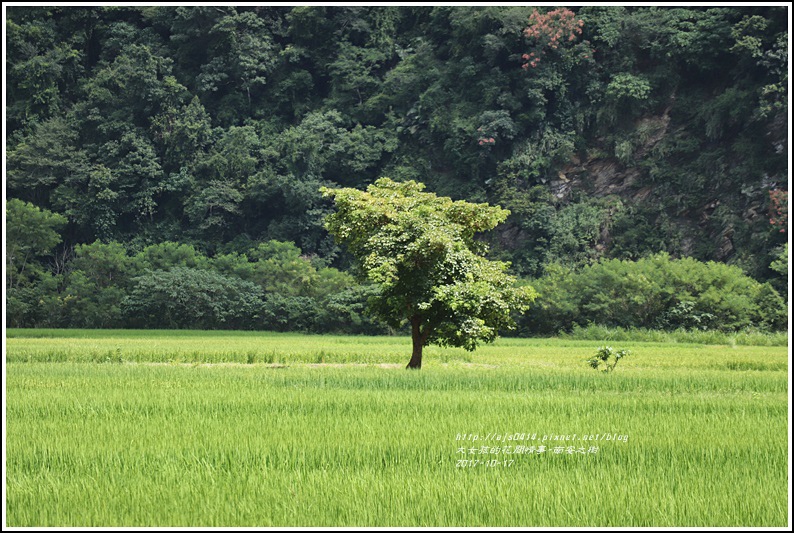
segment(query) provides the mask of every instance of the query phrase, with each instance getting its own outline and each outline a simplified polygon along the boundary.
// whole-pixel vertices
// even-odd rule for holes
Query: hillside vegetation
[[[655,320],[611,321],[608,326],[780,329],[786,318],[780,294],[787,290],[787,121],[788,15],[786,7],[432,7],[100,6],[7,8],[7,301],[9,326],[254,328],[381,333],[388,331],[365,314],[365,303],[374,288],[358,283],[350,256],[326,233],[322,222],[333,206],[319,191],[322,186],[363,188],[379,177],[422,182],[439,195],[499,205],[512,211],[508,220],[486,235],[494,259],[511,261],[513,272],[547,292],[522,324],[521,332],[555,331],[589,323],[599,310],[586,310],[552,287],[566,275],[634,268],[644,277],[649,271],[638,259],[658,263],[686,258],[705,263],[700,281],[653,288]],[[702,287],[709,275],[724,280],[717,285],[741,293],[731,300]],[[599,285],[601,295],[620,293]]]

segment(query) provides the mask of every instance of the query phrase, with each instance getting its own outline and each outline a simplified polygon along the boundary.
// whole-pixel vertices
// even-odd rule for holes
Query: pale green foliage
[[[61,240],[58,230],[66,224],[66,218],[59,214],[54,213],[18,199],[10,199],[6,205],[6,256],[7,288],[12,288],[27,280],[32,276],[40,274],[42,270],[41,266],[34,262],[34,259],[51,251]]]
[[[326,228],[359,259],[369,280],[380,287],[380,294],[373,298],[373,310],[392,326],[397,327],[405,320],[421,320],[422,345],[433,343],[445,346],[459,346],[473,351],[479,342],[493,342],[499,329],[512,327],[511,310],[525,310],[536,294],[531,287],[515,287],[515,278],[507,274],[508,263],[487,260],[482,257],[487,247],[473,238],[476,233],[489,230],[505,220],[510,212],[500,207],[457,201],[423,192],[424,185],[413,181],[399,183],[383,177],[365,190],[321,188],[325,197],[335,198],[337,211],[326,218]]]
[[[736,331],[749,328],[765,330],[785,329],[786,303],[769,284],[762,284],[745,275],[739,267],[713,262],[701,262],[691,258],[674,259],[664,252],[635,261],[611,259],[591,264],[578,271],[562,266],[547,268],[546,276],[536,281],[535,285],[541,295],[533,305],[534,309],[526,318],[531,332],[554,332],[577,325],[584,326],[590,323],[613,327],[661,328],[666,330],[685,329]]]
[[[632,142],[627,139],[620,141],[616,142],[615,147],[615,157],[622,163],[626,165],[630,163],[633,155],[633,149]]]
[[[617,99],[625,98],[639,100],[644,100],[648,98],[651,89],[649,81],[641,76],[634,75],[630,73],[619,73],[614,76],[607,87],[607,95]]]
[[[788,271],[789,267],[788,246],[788,242],[774,249],[774,255],[776,258],[770,263],[770,269],[777,273],[778,277],[772,284],[784,295],[788,293]]]
[[[514,180],[521,180],[532,184],[540,182],[545,183],[557,176],[559,166],[570,160],[575,151],[573,131],[562,133],[546,128],[521,143],[516,145],[511,156],[498,164],[498,173]]]
[[[762,36],[767,33],[767,29],[769,22],[763,17],[757,15],[751,16],[746,15],[741,21],[735,24],[731,31],[731,35],[737,41],[731,50],[734,51],[744,51],[757,58],[763,56],[763,40]]]
[[[776,254],[776,259],[770,264],[770,268],[776,272],[782,275],[786,275],[788,268],[788,243],[786,243],[775,250]]]
[[[629,350],[624,349],[616,350],[609,346],[603,346],[597,350],[597,352],[594,356],[587,360],[588,365],[594,369],[603,371],[604,372],[611,372],[621,359],[631,354]]]

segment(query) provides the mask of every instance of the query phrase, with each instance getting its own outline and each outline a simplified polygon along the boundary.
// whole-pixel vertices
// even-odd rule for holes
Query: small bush
[[[560,334],[561,339],[618,342],[688,343],[695,344],[758,346],[788,346],[788,335],[787,331],[779,332],[763,332],[751,330],[745,330],[737,332],[703,331],[679,329],[672,331],[666,331],[642,328],[612,328],[592,324],[585,327],[575,325],[570,332],[564,332]]]
[[[737,267],[715,262],[701,262],[691,258],[673,259],[663,253],[635,261],[605,260],[588,266],[578,271],[559,265],[554,265],[547,269],[547,275],[532,283],[539,295],[521,323],[523,333],[544,334],[571,330],[575,326],[595,324],[612,328],[636,328],[663,329],[667,331],[688,330],[735,332],[743,330],[778,331],[785,329],[787,316],[785,302],[770,284],[762,284],[747,276]]]
[[[255,284],[208,271],[181,267],[177,267],[167,271],[152,271],[133,279],[134,286],[122,303],[122,309],[128,323],[138,327],[155,328],[245,329],[251,327],[263,305],[262,290]]]
[[[604,372],[609,372],[613,371],[618,362],[623,358],[631,354],[630,350],[615,350],[611,347],[605,346],[598,349],[597,353],[591,358],[587,360],[589,366],[596,370],[600,370]]]

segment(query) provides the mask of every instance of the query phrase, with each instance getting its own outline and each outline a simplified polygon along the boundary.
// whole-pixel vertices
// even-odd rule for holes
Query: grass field
[[[786,346],[708,345],[619,341],[611,345],[633,351],[611,375],[594,372],[584,362],[603,342],[560,339],[502,339],[475,352],[428,347],[421,372],[403,370],[410,355],[410,339],[398,337],[349,337],[231,332],[8,330],[6,342],[7,526],[786,526],[788,518],[788,355]]]

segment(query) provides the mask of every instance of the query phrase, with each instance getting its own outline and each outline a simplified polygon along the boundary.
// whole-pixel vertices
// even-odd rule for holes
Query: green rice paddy
[[[411,341],[403,337],[352,337],[240,332],[9,330],[6,338],[7,526],[714,526],[786,526],[788,518],[788,347],[619,341],[611,345],[633,351],[611,374],[596,373],[584,362],[603,342],[562,339],[502,339],[475,352],[428,347],[422,371],[405,371]]]

